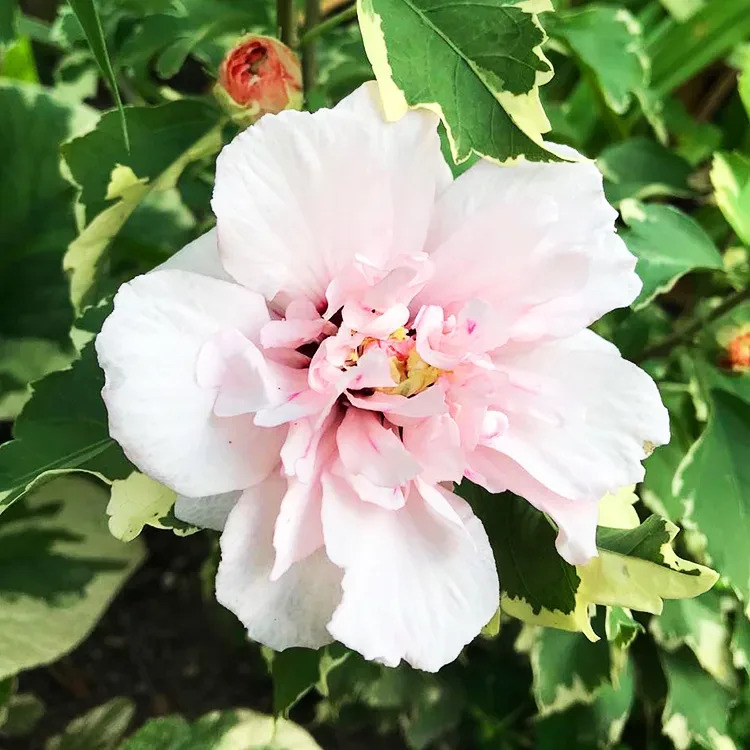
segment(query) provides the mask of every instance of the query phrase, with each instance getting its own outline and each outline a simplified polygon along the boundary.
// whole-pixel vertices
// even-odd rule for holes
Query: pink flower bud
[[[286,109],[300,109],[303,103],[301,66],[297,57],[285,44],[271,37],[251,34],[244,37],[227,53],[220,67],[218,80],[214,92],[221,105],[239,125],[250,125],[269,112],[275,114]]]

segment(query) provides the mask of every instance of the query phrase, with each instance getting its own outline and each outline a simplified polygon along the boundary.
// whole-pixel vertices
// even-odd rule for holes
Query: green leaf
[[[273,682],[273,707],[275,716],[287,716],[291,708],[314,687],[324,696],[329,696],[329,681],[332,675],[345,663],[352,653],[338,643],[318,650],[303,648],[293,648],[278,652],[267,649],[264,653]]]
[[[722,0],[718,2],[708,2],[682,23],[669,19],[658,31],[649,37],[647,51],[652,61],[652,86],[659,94],[666,94],[674,90],[701,70],[720,58],[750,34],[750,15],[747,11],[747,0]]]
[[[8,677],[0,680],[0,728],[1,730],[8,718],[8,705],[11,698],[14,694],[16,686],[16,680],[12,677]]]
[[[144,16],[123,43],[118,55],[118,62],[124,66],[147,66],[153,59],[156,72],[162,78],[171,78],[180,70],[189,54],[206,64],[211,72],[216,71],[225,53],[232,45],[240,33],[248,31],[275,35],[277,31],[269,13],[272,4],[263,2],[248,2],[244,0],[213,0],[209,4],[203,0],[182,0],[179,5],[172,3],[164,3],[164,7]]]
[[[423,678],[421,687],[411,696],[411,704],[408,716],[403,722],[403,730],[408,746],[414,750],[423,750],[434,747],[439,739],[458,726],[466,709],[464,696],[457,684],[446,677],[438,678],[433,675],[419,676]]]
[[[688,507],[686,523],[697,528],[706,538],[707,550],[713,564],[731,583],[734,589],[746,604],[750,603],[750,548],[746,542],[750,537],[750,464],[747,460],[747,447],[750,443],[750,404],[726,392],[714,390],[710,392],[710,412],[708,424],[700,437],[692,446],[679,468],[675,481],[675,492]]]
[[[748,117],[750,117],[750,53],[745,58],[741,74],[738,79],[738,90]]]
[[[588,597],[599,604],[618,605],[658,615],[662,610],[664,599],[679,599],[697,596],[710,589],[719,577],[715,572],[705,567],[678,557],[671,546],[679,530],[675,525],[657,516],[651,516],[635,528],[613,528],[599,527],[597,531],[597,545],[600,555],[582,568],[582,591]]]
[[[710,157],[712,153],[718,149],[722,140],[722,130],[714,124],[698,120],[689,113],[682,102],[677,98],[673,97],[664,103],[663,116],[666,126],[674,143],[673,148],[674,152],[692,165],[697,166]]]
[[[518,649],[529,653],[533,674],[533,694],[540,716],[562,711],[577,703],[591,703],[601,688],[611,683],[612,662],[610,656],[610,647],[606,639],[593,642],[580,633],[566,632],[552,628],[535,628],[532,633],[522,633],[517,644]]]
[[[95,59],[115,100],[119,116],[125,150],[130,151],[128,125],[114,72],[109,56],[102,26],[94,0],[69,0],[69,4],[82,28]]]
[[[661,383],[659,388],[662,399],[669,412],[671,433],[669,443],[659,447],[644,461],[645,477],[641,489],[641,497],[649,509],[675,523],[682,522],[686,509],[673,491],[673,482],[680,464],[694,441],[694,419],[691,419],[693,410],[691,393],[684,384]]]
[[[618,606],[607,608],[605,619],[605,629],[607,640],[611,643],[613,647],[619,650],[624,650],[628,648],[639,633],[644,632],[643,626],[633,618],[632,614],[628,610]]]
[[[638,137],[621,141],[604,149],[596,162],[605,178],[605,192],[609,201],[617,204],[625,198],[642,198],[661,196],[688,196],[693,194],[687,182],[691,172],[691,166],[680,157],[653,141],[642,137]]]
[[[643,288],[633,304],[634,309],[644,308],[655,296],[668,292],[683,275],[697,269],[723,269],[722,257],[710,237],[696,221],[673,206],[656,204],[646,204],[631,200],[624,200],[620,206],[621,214],[629,229],[620,233],[628,248],[638,259],[636,271],[643,282]]]
[[[111,495],[107,510],[110,531],[115,538],[128,542],[137,537],[146,525],[162,529],[170,529],[181,536],[193,533],[198,529],[175,518],[172,511],[177,496],[175,492],[145,475],[135,471],[124,480],[116,480],[112,482]]]
[[[319,679],[320,672],[319,667],[322,651],[305,648],[291,648],[274,654],[271,666],[271,672],[273,683],[273,700],[274,714],[287,716],[290,709],[315,686]]]
[[[0,6],[0,49],[4,43],[12,41],[16,35],[15,22],[17,11],[17,0],[5,0]]]
[[[320,656],[319,669],[319,678],[316,686],[319,693],[324,696],[329,696],[330,688],[329,683],[331,679],[343,665],[347,663],[348,659],[353,656],[353,653],[339,644],[334,644],[324,648]]]
[[[560,13],[552,29],[553,35],[561,37],[581,61],[592,70],[607,105],[617,114],[624,114],[629,108],[636,92],[642,92],[648,87],[649,75],[649,61],[645,54],[640,24],[625,8],[593,4],[582,8]],[[617,55],[612,55],[612,50],[619,50]]]
[[[719,326],[710,324],[705,327],[703,341],[709,354],[713,354],[715,363],[722,364],[722,368],[702,357],[696,356],[692,361],[692,371],[694,376],[693,397],[697,402],[703,398],[703,418],[707,419],[707,411],[710,405],[710,390],[724,391],[750,404],[750,379],[745,372],[728,370],[723,364],[729,342],[736,336],[750,331],[750,324],[744,322],[740,315],[750,313],[750,301],[732,311],[738,313],[733,326],[732,313],[725,315]]]
[[[589,622],[589,604],[601,604],[624,607],[659,614],[663,598],[680,598],[696,596],[706,591],[715,583],[717,576],[713,571],[678,557],[671,546],[678,530],[672,523],[653,515],[640,525],[632,504],[635,498],[630,488],[604,498],[600,504],[600,523],[616,524],[618,528],[599,527],[597,535],[598,556],[584,566],[572,566],[558,556],[554,546],[556,532],[544,515],[523,500],[508,493],[493,496],[475,485],[464,481],[458,492],[468,500],[485,527],[492,545],[501,582],[501,608],[508,614],[529,623],[571,631],[581,631],[592,640],[598,639]]]
[[[706,4],[706,0],[660,0],[660,2],[676,20],[682,22],[687,20]]]
[[[598,117],[597,102],[597,95],[595,89],[584,77],[577,84],[570,95],[562,102],[553,101],[550,96],[544,98],[545,109],[551,123],[554,138],[571,145],[584,152],[588,143],[600,122]]]
[[[33,694],[27,693],[20,693],[10,696],[5,709],[6,716],[4,721],[0,715],[0,736],[7,737],[22,737],[30,734],[44,714],[45,708],[41,700]],[[2,699],[0,699],[0,705],[2,705]],[[12,683],[13,679],[7,681]]]
[[[76,353],[71,346],[64,346],[42,339],[27,338],[19,339],[0,339],[0,420],[11,420],[15,419],[30,396],[28,385],[52,372],[69,366]]]
[[[750,159],[744,155],[736,153],[719,152],[715,154],[710,175],[715,194],[716,200],[724,216],[744,244],[750,245]]]
[[[189,163],[216,153],[221,147],[222,120],[216,109],[200,101],[180,100],[154,107],[127,107],[125,111],[131,139],[130,153],[126,151],[116,134],[117,124],[114,113],[105,114],[92,132],[63,145],[62,152],[73,178],[80,187],[79,201],[85,209],[85,228],[70,245],[64,259],[64,266],[71,276],[71,293],[75,307],[80,307],[94,284],[108,245],[142,201],[154,192],[173,188],[182,172]]]
[[[740,612],[735,619],[734,628],[730,643],[730,649],[734,668],[743,670],[750,675],[750,620]]]
[[[35,384],[31,400],[27,403],[14,426],[14,440],[0,446],[0,513],[25,493],[40,478],[48,478],[59,472],[78,470],[94,473],[109,480],[123,479],[133,472],[132,466],[109,435],[106,409],[100,395],[104,382],[103,374],[97,364],[93,344],[89,344],[70,369],[53,373]]]
[[[728,279],[731,284],[736,290],[740,290],[750,286],[750,250],[744,247],[738,246],[729,248],[724,252],[723,260]]]
[[[552,9],[549,0],[491,0],[481,3],[464,0],[358,0],[358,15],[364,44],[379,86],[386,115],[389,120],[398,119],[408,108],[425,107],[439,113],[446,127],[454,160],[459,163],[475,153],[501,162],[523,155],[532,160],[555,160],[554,156],[544,148],[542,136],[550,127],[539,98],[539,87],[551,79],[554,72],[541,50],[545,36],[535,14]]]
[[[717,592],[708,592],[703,596],[693,599],[665,602],[663,610],[659,617],[651,620],[649,629],[663,649],[673,652],[685,645],[693,652],[703,668],[725,687],[732,688],[736,686],[736,679],[729,649],[730,634],[726,620],[726,613],[722,611],[722,598]]]
[[[350,681],[339,692],[343,694],[345,702],[355,697],[369,707],[382,711],[398,711],[401,716],[400,722],[408,746],[416,750],[434,746],[436,741],[460,722],[466,699],[461,685],[450,673],[432,674],[419,671],[403,663],[395,668],[383,668],[364,661],[356,654],[352,654],[337,675],[349,675]]]
[[[631,710],[634,699],[635,685],[630,667],[627,663],[621,674],[617,685],[604,684],[597,692],[590,703],[574,705],[564,711],[548,715],[534,722],[535,734],[534,750],[560,750],[560,748],[576,748],[576,750],[597,750],[614,746],[618,743]]]
[[[735,750],[736,746],[727,733],[729,711],[733,698],[731,694],[704,671],[689,651],[683,650],[677,653],[662,652],[661,655],[669,689],[668,697],[662,719],[664,732],[672,741],[677,748],[688,748],[693,743],[710,750]]]
[[[590,628],[587,607],[577,596],[580,579],[575,567],[561,559],[554,546],[556,531],[544,516],[523,499],[510,493],[491,495],[478,486],[464,480],[458,492],[470,502],[474,511],[481,520],[491,541],[500,577],[502,581],[501,608],[504,612],[524,621],[570,630],[586,630],[594,637]]]
[[[121,746],[120,750],[204,750],[211,748],[226,750],[321,750],[319,746],[305,730],[292,722],[282,718],[278,719],[250,710],[237,709],[209,713],[190,725],[183,717],[176,716],[150,720]]]
[[[0,54],[0,77],[33,84],[38,84],[39,80],[30,39],[27,35],[18,38]]]
[[[66,246],[75,236],[74,189],[61,175],[58,150],[59,143],[95,122],[95,111],[85,106],[72,106],[41,87],[0,80],[0,225],[3,229],[3,247],[0,256],[0,340],[42,339],[63,344],[69,341],[69,331],[73,321],[73,312],[69,298],[69,286],[62,269],[62,258]]]
[[[144,550],[138,543],[124,545],[109,534],[104,513],[108,490],[92,480],[75,477],[60,477],[34,492],[0,518],[0,679],[37,666],[51,663],[78,645],[94,626],[119,588],[142,560]]]
[[[135,714],[135,705],[129,698],[117,697],[73,720],[66,728],[62,734],[51,738],[45,745],[45,750],[116,750]]]

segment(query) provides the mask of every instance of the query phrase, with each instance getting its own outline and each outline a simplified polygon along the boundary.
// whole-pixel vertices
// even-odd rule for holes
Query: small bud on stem
[[[263,115],[269,113],[275,114],[286,109],[300,109],[303,103],[301,66],[297,56],[287,47],[278,40],[263,35],[246,35],[226,55],[220,67],[218,80],[214,89],[214,94],[221,105],[239,126],[250,126]]]

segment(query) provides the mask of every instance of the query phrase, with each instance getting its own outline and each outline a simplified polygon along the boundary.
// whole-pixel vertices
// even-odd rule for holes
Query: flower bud
[[[730,333],[724,336],[726,342],[722,362],[725,367],[736,372],[745,372],[750,370],[750,325],[747,324],[735,329]]]
[[[278,40],[266,36],[250,34],[242,38],[226,55],[220,67],[218,80],[214,89],[214,93],[220,104],[238,125],[247,126],[252,124],[265,114],[280,112],[285,109],[300,109],[303,103],[301,66],[297,56],[286,46]]]

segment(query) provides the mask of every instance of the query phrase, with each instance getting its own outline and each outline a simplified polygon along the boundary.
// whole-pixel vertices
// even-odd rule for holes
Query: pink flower
[[[240,618],[253,638],[276,649],[298,646],[318,647],[335,639],[373,660],[434,670],[453,659],[492,616],[498,605],[498,580],[492,551],[480,521],[451,488],[465,476],[494,492],[512,490],[552,517],[559,528],[558,550],[570,562],[582,563],[594,555],[597,502],[607,492],[642,480],[645,446],[668,440],[668,419],[652,379],[586,327],[607,311],[631,303],[640,289],[632,257],[614,231],[615,211],[605,202],[599,173],[592,162],[499,166],[483,161],[454,181],[440,153],[436,116],[416,110],[392,125],[384,122],[367,85],[330,110],[270,115],[237,137],[219,156],[213,203],[218,225],[157,269],[124,285],[97,341],[112,435],[140,469],[180,493],[175,512],[185,520],[223,530],[216,597]]]

